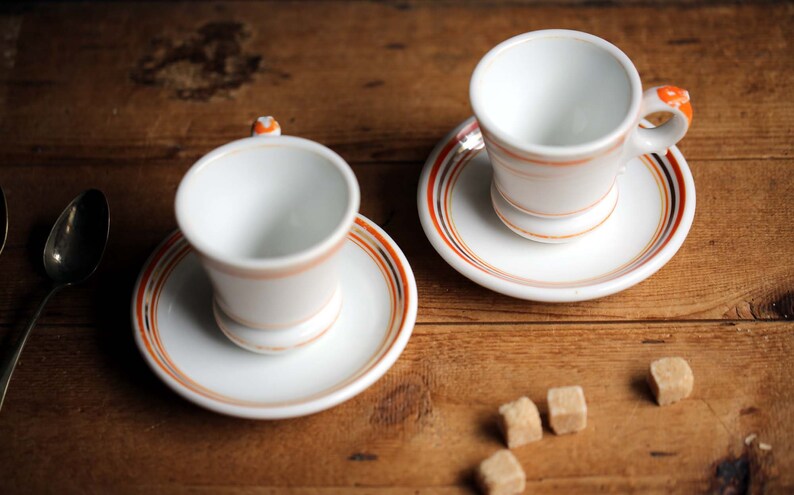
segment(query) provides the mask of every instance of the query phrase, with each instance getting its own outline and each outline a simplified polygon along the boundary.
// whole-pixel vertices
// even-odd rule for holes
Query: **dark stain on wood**
[[[643,339],[641,343],[644,344],[662,344],[666,343],[666,341],[662,339]]]
[[[391,50],[404,50],[407,46],[403,43],[398,42],[394,42],[386,45],[385,46],[386,49]]]
[[[722,495],[739,495],[765,492],[765,484],[771,473],[776,473],[773,457],[767,453],[756,450],[748,446],[738,458],[731,456],[717,462],[713,467],[713,477],[711,493]]]
[[[769,304],[768,308],[770,312],[777,314],[778,317],[786,320],[790,320],[794,319],[794,292],[788,291],[783,293]]]
[[[740,303],[723,314],[724,318],[755,320],[794,320],[794,292],[789,287],[777,289],[771,293],[767,292]]]
[[[417,383],[403,383],[396,386],[382,398],[376,406],[371,417],[371,422],[383,425],[394,425],[402,423],[410,419],[417,421],[431,412],[432,405],[429,392],[423,384]]]
[[[406,0],[367,0],[370,2],[383,5],[391,8],[398,11],[410,11],[414,9],[413,0],[404,1]]]
[[[741,415],[750,415],[759,412],[758,408],[754,406],[749,406],[751,407],[742,408],[739,413]]]
[[[176,40],[163,36],[155,38],[150,42],[148,53],[140,59],[130,75],[132,80],[140,85],[165,87],[173,91],[175,97],[183,100],[206,101],[216,94],[228,94],[233,90],[252,80],[254,75],[260,68],[262,56],[244,52],[242,44],[250,35],[240,22],[218,22],[205,24],[196,33],[183,40]],[[282,78],[289,78],[289,74],[281,74]]]
[[[373,81],[369,81],[363,85],[363,88],[373,88],[381,86],[382,86],[386,83],[382,80],[371,80]]]
[[[702,41],[698,38],[681,38],[677,39],[672,39],[668,41],[669,46],[670,45],[691,45],[700,43]]]
[[[617,4],[612,0],[586,0],[582,2],[582,7],[611,7]]]
[[[677,456],[677,452],[656,451],[650,451],[649,453],[651,457],[670,457]]]
[[[746,453],[738,458],[729,458],[718,463],[715,470],[712,493],[720,495],[741,495],[748,494],[751,484],[751,464]]]
[[[378,460],[378,456],[376,454],[366,453],[354,453],[348,457],[348,460],[353,461],[374,461]]]

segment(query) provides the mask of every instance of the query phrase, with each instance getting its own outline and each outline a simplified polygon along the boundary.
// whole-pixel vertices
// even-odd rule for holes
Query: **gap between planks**
[[[762,324],[791,322],[794,327],[794,321],[781,318],[775,319],[754,319],[750,320],[734,319],[676,319],[662,320],[658,319],[606,320],[556,320],[500,321],[457,322],[443,321],[436,322],[428,321],[417,322],[414,326],[530,326],[553,325],[598,325],[603,326],[608,325],[613,326],[618,325],[623,326],[640,324],[645,325],[694,324],[720,324],[726,326],[735,326],[741,324],[755,323]]]
[[[7,167],[24,167],[28,169],[36,167],[47,168],[59,168],[76,163],[85,166],[100,166],[105,167],[111,165],[141,165],[155,167],[167,165],[171,166],[176,162],[193,163],[204,155],[169,158],[150,158],[146,159],[136,158],[116,158],[100,157],[92,158],[88,157],[74,158],[62,157],[42,162],[5,162]],[[769,163],[781,161],[788,162],[794,161],[794,156],[760,156],[758,157],[731,157],[687,158],[688,163],[731,162],[754,162]],[[387,160],[377,161],[373,160],[361,161],[350,160],[349,165],[356,167],[389,166],[399,166],[412,167],[424,162],[424,160],[401,160],[391,161]],[[1,154],[0,159],[5,159]],[[207,152],[212,151],[208,147]]]
[[[578,326],[632,326],[641,325],[652,326],[675,325],[712,325],[731,326],[755,324],[791,323],[794,330],[794,320],[779,318],[777,319],[755,319],[751,320],[733,319],[677,319],[665,320],[653,319],[643,320],[639,319],[629,320],[552,320],[504,321],[480,321],[476,322],[424,321],[415,323],[415,327],[426,326],[438,326],[443,327],[448,326],[471,327],[494,326],[504,327],[517,326],[549,326],[553,325]],[[36,324],[36,328],[62,328],[95,329],[101,326],[87,322],[63,323],[53,322],[42,322]],[[9,330],[19,327],[15,324],[0,323],[0,330]]]

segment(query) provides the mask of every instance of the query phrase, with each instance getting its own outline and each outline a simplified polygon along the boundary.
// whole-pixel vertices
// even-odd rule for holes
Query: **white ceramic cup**
[[[643,92],[638,72],[628,57],[611,43],[590,34],[567,30],[543,30],[523,34],[507,40],[489,51],[477,65],[470,82],[470,97],[494,171],[491,194],[496,213],[507,226],[520,235],[541,242],[566,242],[592,231],[610,216],[618,201],[617,177],[632,158],[649,153],[660,153],[680,140],[687,132],[692,116],[688,92],[672,86],[655,87]],[[656,112],[668,112],[673,116],[661,126],[647,129],[638,127],[642,118]]]
[[[336,260],[358,211],[360,194],[356,178],[350,167],[339,155],[322,145],[299,137],[281,136],[278,124],[269,116],[255,122],[252,137],[237,140],[211,151],[192,166],[180,183],[175,200],[176,217],[179,227],[198,255],[212,283],[216,321],[227,336],[241,347],[260,353],[276,353],[296,348],[314,340],[332,326],[341,309],[342,302],[336,270]]]

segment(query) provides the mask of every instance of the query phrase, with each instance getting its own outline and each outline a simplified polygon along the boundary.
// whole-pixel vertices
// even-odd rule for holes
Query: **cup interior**
[[[321,146],[294,145],[297,138],[256,137],[261,143],[205,157],[184,179],[177,196],[177,215],[180,225],[190,240],[200,246],[208,247],[213,254],[226,258],[252,260],[275,258],[296,254],[312,248],[330,237],[354,214],[357,207],[357,185],[348,165],[340,158],[318,150]]]
[[[472,91],[481,102],[475,110],[478,114],[485,113],[489,122],[503,133],[522,143],[547,146],[569,146],[589,143],[607,135],[623,122],[631,108],[634,88],[626,67],[611,51],[591,41],[572,37],[551,35],[520,40],[496,48],[495,52],[475,74]]]

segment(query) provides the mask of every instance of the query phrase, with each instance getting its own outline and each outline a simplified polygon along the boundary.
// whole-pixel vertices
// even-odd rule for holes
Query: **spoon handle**
[[[22,335],[16,342],[12,352],[6,355],[0,365],[0,410],[2,407],[11,377],[15,368],[24,346],[29,336],[44,308],[50,299],[62,286],[56,284],[43,299],[29,322],[27,327]]]

